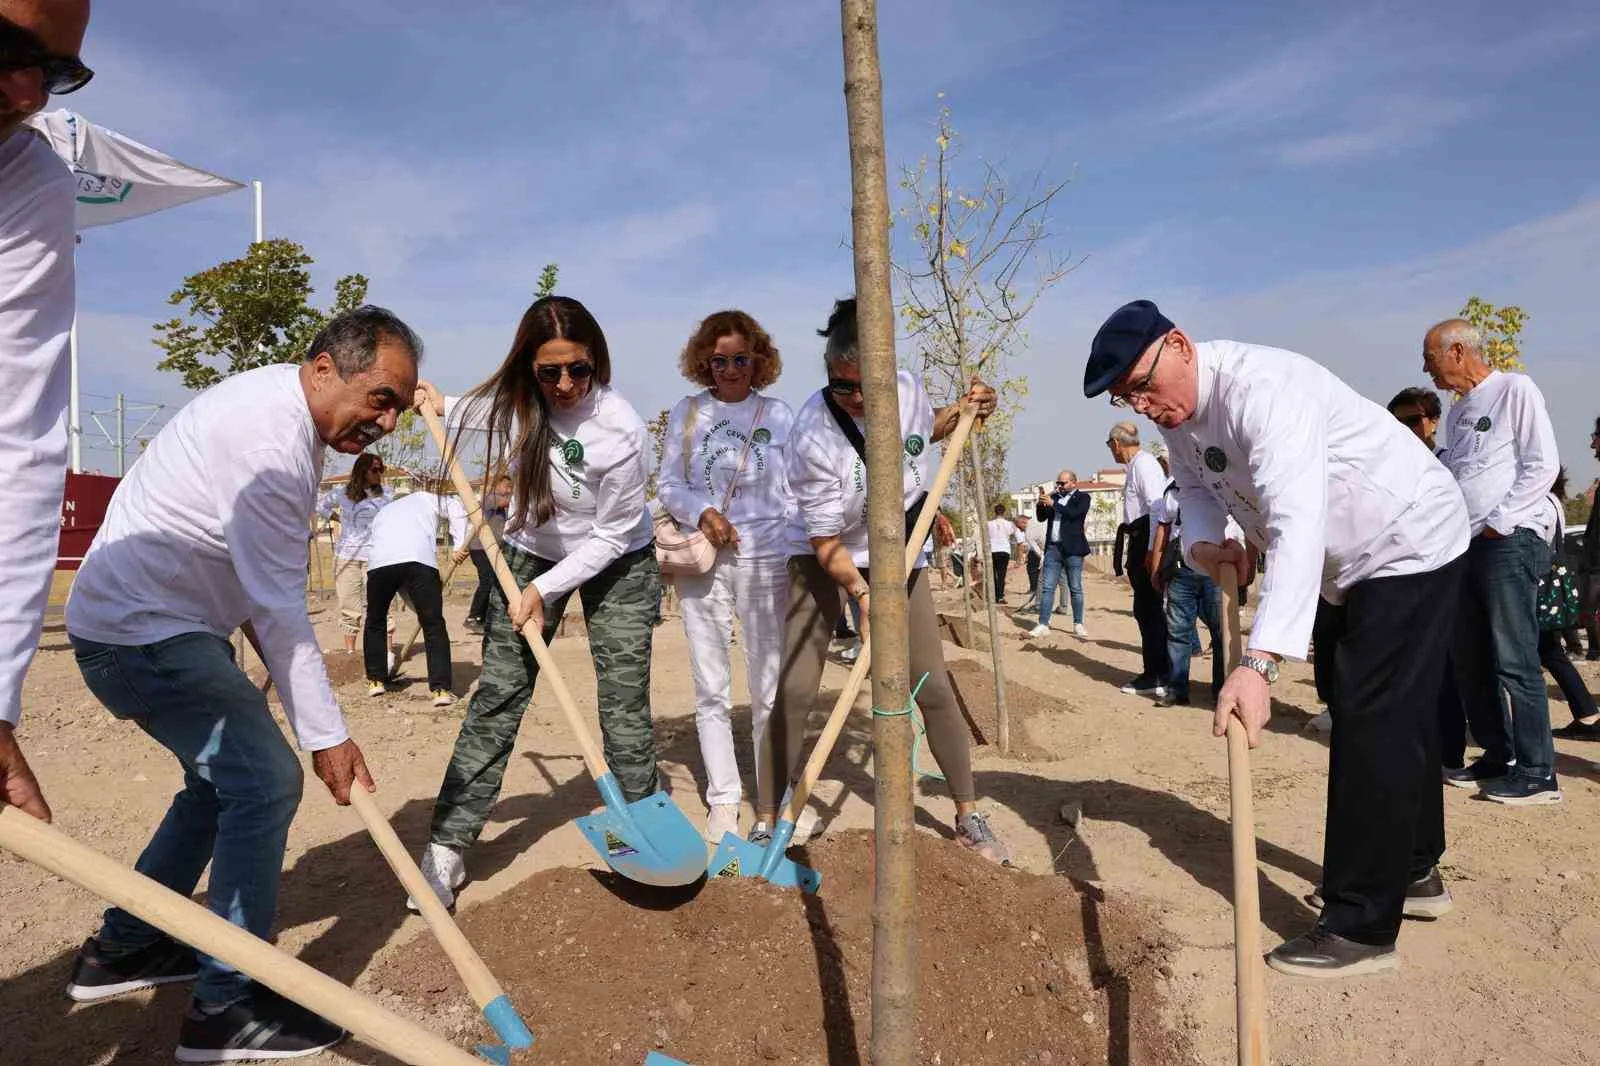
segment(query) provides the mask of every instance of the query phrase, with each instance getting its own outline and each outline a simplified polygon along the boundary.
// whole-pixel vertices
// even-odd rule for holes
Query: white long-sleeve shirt
[[[679,401],[669,415],[658,479],[658,496],[669,513],[685,529],[695,529],[706,508],[718,508],[739,533],[738,557],[752,559],[786,555],[785,531],[794,502],[788,486],[785,457],[795,417],[792,409],[784,401],[754,393],[738,404],[723,403],[704,390]],[[739,464],[747,439],[751,438],[742,471]],[[739,479],[730,496],[729,487],[737,470]],[[759,424],[754,423],[759,405]]]
[[[550,421],[557,437],[548,454],[555,508],[552,518],[541,526],[526,525],[506,533],[505,542],[556,565],[532,581],[546,602],[582,585],[627,553],[646,547],[653,541],[653,528],[644,496],[647,478],[648,430],[632,406],[612,388],[595,383],[584,400],[570,411],[551,411]],[[488,410],[484,404],[461,405],[456,398],[447,398],[447,416],[468,429],[484,429]],[[520,502],[514,502],[510,514],[517,515]]]
[[[789,483],[795,499],[795,509],[788,524],[786,539],[790,556],[814,554],[811,538],[839,536],[858,567],[867,565],[867,483],[865,466],[827,407],[822,392],[813,393],[796,416],[788,460]],[[911,374],[901,370],[897,376],[902,445],[903,506],[909,508],[931,483],[933,408],[920,382]],[[926,549],[916,565],[926,566]]]
[[[1152,507],[1161,498],[1169,479],[1155,456],[1141,449],[1137,452],[1126,466],[1122,497],[1123,523],[1131,523],[1150,514]]]
[[[1469,535],[1465,501],[1449,472],[1398,421],[1314,361],[1285,350],[1226,341],[1197,344],[1198,398],[1194,415],[1175,429],[1163,429],[1181,502],[1185,556],[1192,563],[1195,544],[1222,542],[1228,513],[1238,521],[1250,543],[1266,552],[1267,562],[1250,643],[1251,649],[1303,660],[1310,638],[1319,594],[1337,605],[1353,585],[1372,578],[1430,572],[1465,553]]]
[[[440,518],[447,521],[454,551],[468,546],[469,527],[466,511],[458,496],[441,496],[425,491],[415,491],[383,507],[371,521],[368,562],[369,570],[410,562],[437,568],[437,536]]]
[[[1540,520],[1543,503],[1560,468],[1555,437],[1542,394],[1531,379],[1521,374],[1495,371],[1452,405],[1447,417],[1448,439],[1441,459],[1457,479],[1466,501],[1473,537],[1490,527],[1505,537],[1523,527],[1545,534],[1546,523]]]
[[[1011,519],[996,517],[987,523],[990,552],[1010,554],[1015,546],[1021,546],[1024,541],[1023,534]]]
[[[0,587],[0,721],[15,723],[20,719],[23,680],[38,643],[58,550],[68,449],[69,337],[75,309],[74,241],[75,184],[64,164],[32,130],[25,128],[0,141],[0,544]]]
[[[350,501],[344,486],[328,491],[317,504],[316,514],[327,520],[336,509],[341,513],[340,533],[334,547],[334,557],[341,559],[367,561],[370,549],[370,530],[374,516],[393,500],[386,489],[381,495],[363,497],[357,501]]]
[[[185,633],[208,633],[226,639],[247,619],[253,623],[265,660],[301,747],[312,752],[335,746],[349,738],[306,607],[307,519],[316,498],[324,449],[312,419],[296,365],[274,365],[236,374],[191,400],[158,434],[116,489],[102,525],[78,573],[66,610],[68,633],[107,645],[146,645]]]

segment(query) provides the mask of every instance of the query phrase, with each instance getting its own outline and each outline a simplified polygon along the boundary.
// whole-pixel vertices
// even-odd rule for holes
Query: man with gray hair
[[[1559,469],[1555,437],[1541,392],[1528,376],[1495,370],[1485,362],[1481,335],[1468,321],[1451,318],[1432,327],[1425,336],[1423,364],[1436,386],[1458,395],[1447,416],[1448,440],[1440,459],[1456,478],[1467,504],[1472,537],[1453,650],[1460,691],[1474,739],[1485,748],[1482,757],[1462,769],[1446,771],[1445,780],[1456,787],[1477,788],[1489,800],[1512,805],[1550,804],[1562,800],[1556,778],[1547,694],[1538,652],[1537,583],[1550,569],[1555,516],[1545,501]],[[1511,726],[1509,731],[1498,695],[1502,687],[1511,699]]]
[[[1114,424],[1106,443],[1116,461],[1125,467],[1125,477],[1122,496],[1122,523],[1118,531],[1117,544],[1120,549],[1126,536],[1126,554],[1113,559],[1118,574],[1125,568],[1133,593],[1133,612],[1141,634],[1142,672],[1121,687],[1123,692],[1164,698],[1170,665],[1163,597],[1153,584],[1146,563],[1152,539],[1151,511],[1162,498],[1169,478],[1156,457],[1142,449],[1137,426],[1129,420]]]
[[[336,316],[314,338],[302,364],[265,366],[235,375],[191,400],[160,432],[118,487],[77,578],[65,615],[69,639],[87,686],[115,717],[132,721],[179,760],[186,781],[135,868],[186,897],[210,864],[207,902],[212,911],[263,939],[271,935],[288,829],[302,795],[302,768],[268,709],[265,696],[235,663],[228,636],[242,625],[269,669],[300,747],[311,752],[313,769],[340,804],[348,804],[351,787],[375,788],[359,748],[346,730],[306,608],[307,518],[313,509],[326,447],[353,456],[393,429],[400,412],[416,403],[421,342],[388,310],[367,306]],[[82,946],[67,991],[74,1000],[90,1001],[199,977],[180,1034],[177,1058],[185,1063],[296,1057],[330,1046],[344,1035],[338,1028],[253,982],[218,959],[196,954],[120,908],[109,909],[99,932]]]
[[[50,95],[72,92],[87,82],[92,73],[77,58],[90,15],[87,0],[0,0],[0,541],[7,547],[0,571],[7,595],[0,599],[0,802],[49,821],[50,809],[13,733],[20,721],[23,680],[37,647],[57,557],[64,478],[68,455],[69,334],[75,311],[74,244],[74,183],[70,170],[23,121],[44,108]]]

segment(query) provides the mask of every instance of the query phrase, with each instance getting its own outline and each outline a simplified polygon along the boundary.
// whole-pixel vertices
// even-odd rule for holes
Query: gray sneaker
[[[771,827],[766,821],[758,821],[751,827],[745,839],[750,843],[765,847],[769,845],[772,838]]]
[[[977,811],[958,817],[956,821],[956,841],[962,846],[972,850],[988,861],[1004,866],[1012,865],[1008,847],[999,839],[990,826],[986,814]]]

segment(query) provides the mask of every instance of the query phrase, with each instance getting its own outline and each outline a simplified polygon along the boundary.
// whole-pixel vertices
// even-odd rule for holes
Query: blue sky
[[[1128,4],[1000,0],[984,8],[941,0],[880,5],[889,159],[907,164],[930,149],[939,91],[952,108],[968,160],[994,159],[1017,181],[1039,172],[1073,179],[1054,212],[1055,251],[1083,262],[1038,305],[1014,368],[1032,388],[1017,421],[1011,472],[1014,483],[1109,463],[1102,441],[1114,412],[1081,396],[1082,361],[1097,324],[1123,300],[1149,296],[1192,335],[1283,345],[1322,361],[1380,403],[1421,375],[1421,333],[1475,294],[1530,311],[1525,357],[1550,406],[1563,456],[1580,486],[1599,473],[1586,441],[1600,402],[1600,333],[1593,310],[1600,264],[1600,5],[1557,0],[1536,4]],[[372,277],[371,298],[408,318],[429,344],[424,373],[452,392],[477,382],[503,355],[543,262],[561,263],[562,289],[593,308],[612,341],[616,384],[646,418],[687,391],[674,362],[696,320],[725,305],[746,308],[772,332],[788,363],[775,393],[797,403],[820,382],[816,335],[832,299],[851,290],[848,166],[837,5],[638,0],[564,5],[481,0],[445,6],[414,0],[165,0],[160,4],[98,4],[85,51],[97,81],[61,104],[206,170],[266,182],[267,232],[306,244],[323,300],[337,275],[358,270]],[[85,391],[181,401],[183,389],[155,371],[150,329],[184,275],[243,252],[251,231],[247,192],[88,233],[79,255]]]

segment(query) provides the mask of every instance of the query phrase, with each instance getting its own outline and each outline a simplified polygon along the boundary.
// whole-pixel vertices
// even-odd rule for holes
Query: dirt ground
[[[942,1064],[1231,1062],[1234,1052],[1227,763],[1205,707],[1163,709],[1115,690],[1137,668],[1137,640],[1125,585],[1089,575],[1088,642],[1061,631],[1041,643],[1021,639],[1035,619],[1002,617],[999,636],[1011,685],[1015,757],[975,749],[979,799],[1015,852],[1019,873],[982,868],[948,842],[953,808],[938,780],[920,780],[923,1061]],[[595,794],[552,700],[537,693],[486,837],[468,856],[460,919],[540,1037],[520,1063],[639,1062],[653,1046],[700,1066],[753,1062],[862,1063],[870,1023],[869,836],[872,777],[865,715],[845,733],[819,794],[831,834],[805,853],[827,880],[814,900],[745,882],[708,884],[690,901],[643,901],[605,875],[571,820],[595,806]],[[1593,840],[1600,803],[1600,745],[1557,741],[1564,805],[1510,810],[1446,790],[1450,846],[1444,870],[1457,910],[1434,923],[1406,923],[1400,974],[1326,985],[1266,975],[1272,1058],[1280,1064],[1404,1063],[1425,1066],[1595,1062],[1600,1016],[1591,987],[1600,968],[1600,849]],[[482,1036],[473,1007],[350,810],[336,808],[312,780],[291,835],[280,900],[280,944],[309,963],[464,1043]],[[0,851],[0,1065],[169,1062],[185,996],[179,989],[78,1008],[61,995],[74,950],[95,929],[100,903],[76,888]],[[83,688],[58,621],[48,628],[26,691],[22,739],[66,833],[131,865],[180,780],[175,764],[135,728],[110,718]],[[1309,666],[1286,668],[1269,737],[1252,758],[1265,948],[1304,930],[1314,916],[1301,899],[1319,880],[1327,747],[1300,731],[1316,707]],[[418,647],[405,691],[368,700],[352,663],[338,670],[348,718],[381,787],[377,799],[413,850],[424,842],[433,798],[465,705],[437,712],[427,702]],[[653,697],[664,768],[675,799],[697,824],[704,812],[682,624],[672,617],[656,633]],[[992,682],[976,654],[945,645],[955,679],[981,735],[993,720]],[[580,701],[593,708],[593,679],[583,638],[569,637],[554,649]],[[466,693],[477,676],[477,644],[456,642],[456,691]],[[390,1060],[353,1043],[317,1062],[379,1064]],[[325,648],[338,645],[332,600],[312,601]],[[846,674],[835,664],[824,678],[823,711]],[[1208,662],[1196,661],[1196,697],[1207,704]],[[457,636],[467,597],[456,591],[448,609]],[[1579,667],[1596,688],[1594,663]]]

